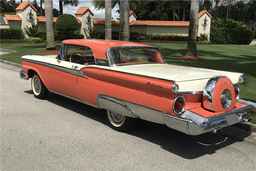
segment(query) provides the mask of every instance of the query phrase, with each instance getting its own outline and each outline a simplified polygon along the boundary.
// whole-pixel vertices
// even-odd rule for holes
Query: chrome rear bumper
[[[28,80],[28,76],[22,71],[20,71],[19,74],[20,78],[26,80]]]
[[[250,121],[251,119],[252,114],[256,113],[256,104],[254,103],[243,100],[242,100],[238,102],[240,102],[248,105],[248,106],[235,110],[228,112],[215,116],[207,118],[205,118],[194,113],[188,110],[184,113],[185,118],[180,118],[166,114],[164,114],[164,116],[165,124],[169,127],[176,130],[180,131],[189,135],[199,135],[208,132],[213,132],[215,133],[223,128],[237,123],[246,121]],[[190,116],[190,119],[187,119],[187,116]]]

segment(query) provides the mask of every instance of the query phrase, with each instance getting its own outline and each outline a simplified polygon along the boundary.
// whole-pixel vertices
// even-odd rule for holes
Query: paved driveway
[[[34,98],[30,86],[30,81],[21,80],[18,76],[19,68],[0,63],[1,70],[0,74],[1,84],[0,92],[1,114],[1,164],[1,170],[8,171],[32,171],[45,170],[49,171],[70,170],[118,170],[137,170],[141,171],[166,170],[230,170],[234,171],[249,170],[247,171],[256,170],[256,144],[244,141],[221,134],[214,134],[210,133],[199,136],[188,136],[179,132],[170,129],[165,126],[143,121],[138,123],[133,130],[127,133],[121,133],[113,130],[108,127],[105,114],[100,110],[88,106],[54,94],[50,94],[47,100],[41,100]]]

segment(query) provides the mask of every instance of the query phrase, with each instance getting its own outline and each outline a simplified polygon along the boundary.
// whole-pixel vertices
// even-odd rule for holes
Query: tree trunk
[[[130,32],[129,27],[129,19],[130,9],[130,5],[129,0],[121,0],[120,3],[120,19],[119,36],[119,40],[129,41]]]
[[[189,32],[188,39],[188,43],[186,56],[198,57],[197,56],[196,41],[197,37],[198,23],[199,3],[199,0],[193,0],[191,1],[190,16]]]
[[[111,26],[112,28],[111,17],[111,0],[105,0],[105,39],[107,40],[111,40],[112,34],[112,30]]]
[[[175,21],[175,13],[176,13],[174,8],[173,10],[172,8],[173,16],[173,21]]]
[[[43,0],[40,0],[40,12],[44,17],[44,11],[42,6],[43,2]]]
[[[63,13],[63,4],[62,0],[59,0],[59,15],[62,15]]]
[[[54,41],[54,37],[53,20],[53,1],[51,0],[47,0],[44,2],[45,8],[45,13],[46,23],[47,39],[47,45],[46,49],[56,49],[55,43]]]
[[[183,7],[183,21],[185,21],[186,9],[186,5],[187,7],[186,3]]]

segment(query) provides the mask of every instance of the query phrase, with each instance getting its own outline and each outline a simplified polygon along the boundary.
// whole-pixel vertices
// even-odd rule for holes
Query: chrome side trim
[[[182,92],[177,92],[177,94],[193,94],[194,95],[203,94],[203,91],[180,91]]]
[[[87,102],[81,100],[67,95],[60,93],[52,90],[48,90],[52,93],[54,93],[65,97],[71,99],[85,104],[93,107],[98,108],[98,106]]]
[[[108,96],[106,95],[102,95],[102,94],[98,96],[98,107],[101,108],[108,110],[134,118],[138,118],[156,123],[163,124],[165,124],[163,117],[164,113],[165,112],[161,111],[144,106],[137,104],[113,97]]]
[[[22,71],[20,71],[19,74],[20,78],[26,80],[28,80],[29,79],[27,75]]]
[[[80,70],[76,70],[74,67],[73,69],[64,67],[62,66],[60,66],[48,63],[35,60],[27,59],[22,59],[22,60],[33,63],[48,67],[60,71],[74,75],[88,79],[88,77],[84,76],[81,72]],[[82,67],[81,69],[83,69]]]
[[[79,70],[74,69],[76,68],[72,69],[68,68],[60,66],[59,66],[52,64],[48,64],[48,67],[54,69],[67,73],[74,75],[79,76],[78,71]]]
[[[88,79],[88,77],[87,77],[80,71],[79,73],[78,71],[78,76]]]
[[[44,66],[48,66],[48,63],[40,61],[30,59],[22,58],[23,61],[29,62],[37,64]]]
[[[164,119],[167,126],[169,127],[190,135],[199,135],[208,132],[213,132],[227,126],[237,123],[245,121],[250,120],[250,116],[255,113],[256,113],[256,109],[254,106],[250,105],[243,108],[242,108],[228,112],[215,116],[207,118],[201,117],[203,118],[193,118],[195,114],[195,113],[192,112],[188,110],[186,111],[188,115],[186,118],[181,118],[166,114],[164,114]],[[188,117],[190,114],[192,116]],[[194,119],[196,120],[191,120]]]

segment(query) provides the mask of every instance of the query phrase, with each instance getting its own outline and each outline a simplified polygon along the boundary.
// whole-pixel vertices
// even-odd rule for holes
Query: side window
[[[84,65],[95,65],[95,61],[93,52],[92,51],[89,47],[76,45],[72,45],[68,44],[66,49],[67,49],[66,55],[64,55],[64,60],[67,61]]]

